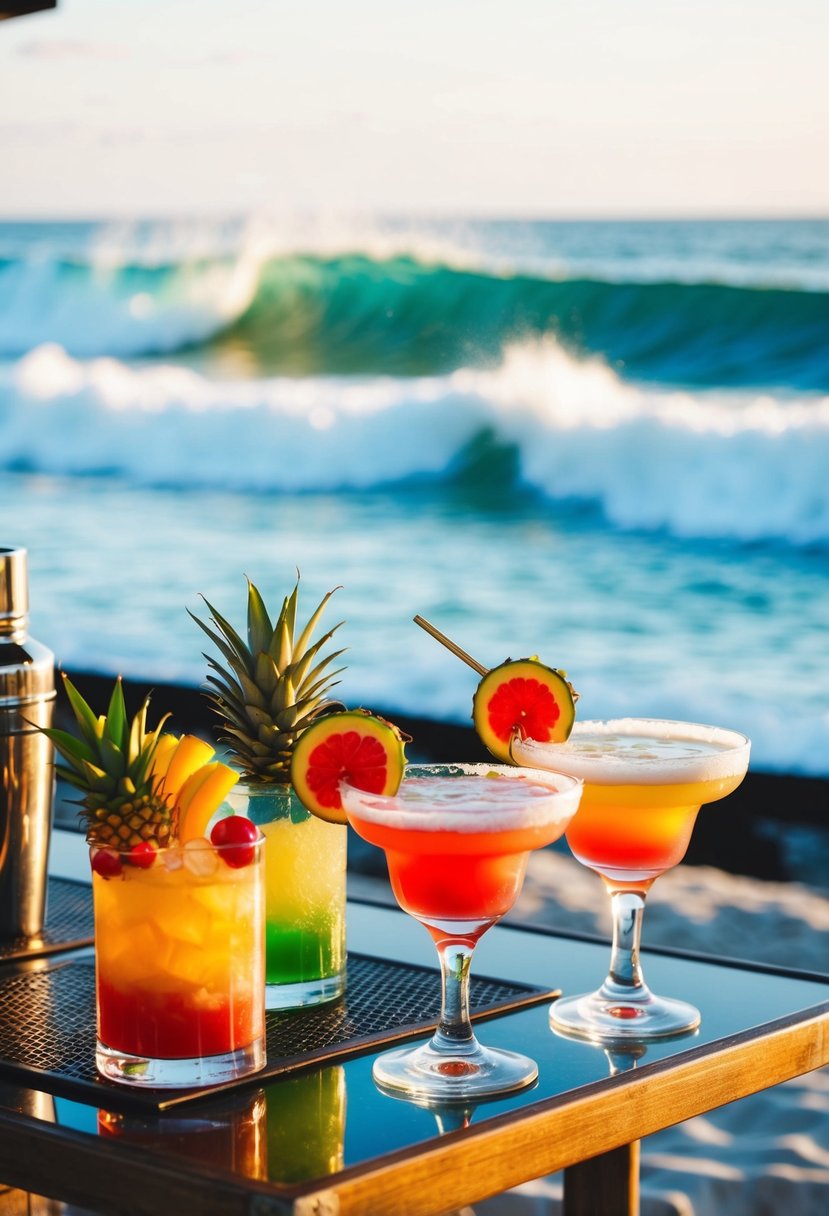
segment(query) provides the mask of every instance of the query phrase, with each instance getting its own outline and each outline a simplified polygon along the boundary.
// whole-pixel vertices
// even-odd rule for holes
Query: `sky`
[[[820,0],[478,0],[58,0],[58,9],[0,23],[0,216],[22,218],[304,211],[581,217],[829,214],[829,4]]]

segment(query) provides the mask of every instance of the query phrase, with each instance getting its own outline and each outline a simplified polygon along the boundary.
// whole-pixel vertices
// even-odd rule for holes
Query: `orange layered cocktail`
[[[130,718],[120,677],[115,682],[105,714],[97,714],[70,680],[63,681],[77,730],[46,730],[62,763],[55,763],[56,774],[82,794],[79,803],[90,850],[95,930],[97,1029],[96,1066],[105,1077],[121,1083],[157,1087],[202,1085],[246,1075],[264,1064],[264,894],[261,832],[243,816],[214,817],[238,776],[229,766],[215,759],[215,748],[197,735],[177,736],[163,730],[164,717],[154,730],[147,727],[149,696]]]
[[[582,782],[566,776],[499,765],[460,765],[409,766],[397,794],[381,796],[341,785],[343,806],[356,833],[385,851],[392,888],[400,905],[428,929],[439,952],[443,987],[441,1021],[431,1041],[415,1049],[401,1048],[377,1058],[372,1072],[379,1085],[391,1091],[429,1100],[449,1100],[505,1091],[530,1083],[538,1074],[535,1062],[519,1054],[483,1048],[475,1038],[469,1018],[468,989],[470,960],[479,937],[511,908],[519,893],[530,853],[560,838],[578,805]]]
[[[601,875],[614,901],[614,942],[610,974],[597,994],[557,1001],[551,1015],[555,1025],[586,1037],[642,1038],[662,1036],[691,1029],[699,1023],[699,1012],[687,1003],[655,997],[643,983],[639,961],[639,941],[645,896],[654,879],[684,858],[700,806],[726,797],[742,782],[748,767],[750,742],[740,733],[712,726],[666,720],[632,719],[577,722],[565,743],[545,743],[516,737],[511,748],[516,761],[575,775],[585,781],[581,805],[566,834],[575,858]]]
[[[160,1086],[211,1083],[257,1069],[264,1063],[264,892],[261,838],[249,844],[217,846],[205,837],[155,852],[148,867],[123,864],[113,876],[104,876],[93,863],[98,1029],[97,1065],[109,1078]]]

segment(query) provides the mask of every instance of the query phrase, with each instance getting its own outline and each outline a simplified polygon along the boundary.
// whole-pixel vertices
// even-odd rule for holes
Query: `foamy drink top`
[[[585,721],[576,723],[566,743],[543,743],[532,740],[514,742],[513,754],[520,763],[539,765],[577,776],[593,784],[675,784],[719,780],[746,773],[750,747],[749,740],[737,732],[712,726],[666,720],[630,718],[604,721]]]

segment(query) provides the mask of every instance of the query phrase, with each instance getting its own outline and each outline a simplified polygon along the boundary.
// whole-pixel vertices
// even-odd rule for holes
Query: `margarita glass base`
[[[384,1091],[430,1102],[463,1102],[473,1098],[506,1093],[531,1085],[539,1075],[535,1061],[518,1053],[476,1045],[469,1053],[451,1054],[436,1050],[430,1042],[414,1048],[398,1048],[380,1055],[373,1064],[372,1075],[375,1082]]]
[[[339,972],[332,976],[290,983],[268,983],[265,987],[265,1009],[270,1010],[288,1010],[325,1003],[339,998],[345,990],[346,977],[344,972]]]
[[[150,1088],[168,1088],[197,1087],[218,1084],[248,1076],[263,1068],[266,1062],[265,1041],[263,1036],[245,1046],[223,1054],[182,1058],[153,1058],[115,1050],[98,1040],[96,1046],[96,1065],[101,1075],[113,1082]]]
[[[557,999],[551,1007],[549,1018],[552,1028],[568,1036],[596,1042],[643,1042],[677,1036],[696,1029],[701,1021],[700,1012],[691,1004],[676,999],[659,997],[646,990],[644,994],[632,997],[630,993],[616,994],[600,989],[593,993]]]

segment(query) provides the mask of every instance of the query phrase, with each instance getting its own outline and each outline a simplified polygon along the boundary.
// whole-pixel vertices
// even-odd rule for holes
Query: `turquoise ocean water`
[[[67,667],[199,684],[206,674],[201,635],[184,609],[200,610],[200,593],[241,625],[247,573],[274,605],[302,572],[302,604],[309,612],[327,589],[341,585],[326,615],[348,653],[339,693],[345,701],[442,720],[468,721],[476,676],[411,623],[421,612],[487,665],[533,653],[567,670],[582,695],[580,715],[646,714],[718,722],[752,736],[754,768],[829,776],[829,221],[572,223],[393,220],[0,224],[0,544],[24,544],[30,552],[33,631]]]

